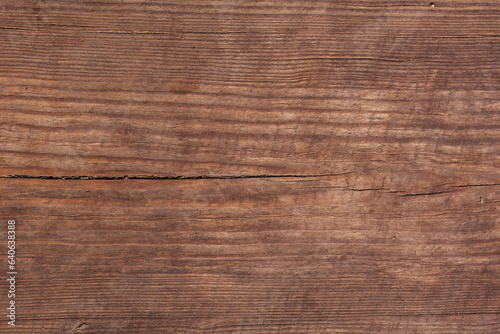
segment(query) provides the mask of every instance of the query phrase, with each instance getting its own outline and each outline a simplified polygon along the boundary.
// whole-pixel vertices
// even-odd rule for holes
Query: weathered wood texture
[[[500,185],[454,187],[442,186],[441,193],[417,196],[389,183],[385,189],[363,189],[354,187],[352,176],[333,177],[218,180],[0,180],[2,219],[17,217],[19,246],[19,326],[16,333],[70,333],[84,322],[82,333],[459,333],[498,333],[500,329],[500,241],[499,216]]]
[[[500,7],[497,1],[416,1],[174,1],[0,1],[0,220],[18,220],[18,325],[14,333],[500,333],[500,172]],[[5,247],[1,245],[0,270],[6,267]],[[0,333],[12,332],[2,321]],[[41,180],[64,177],[79,180]],[[0,229],[4,242],[7,229]],[[107,180],[80,180],[84,177]]]
[[[135,175],[190,176],[307,174],[312,175],[348,172],[417,170],[477,183],[497,181],[500,115],[500,8],[497,1],[441,1],[430,7],[429,2],[387,1],[192,1],[0,1],[0,86],[2,175]]]

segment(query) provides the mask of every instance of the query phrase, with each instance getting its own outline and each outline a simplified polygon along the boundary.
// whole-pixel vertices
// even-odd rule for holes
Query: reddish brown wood
[[[499,83],[500,31],[497,1],[442,1],[430,7],[428,2],[374,1],[337,2],[235,1],[127,2],[46,1],[5,3],[0,13],[2,50],[0,60],[2,167],[0,175],[115,176],[155,175],[164,176],[316,175],[379,170],[391,174],[401,171],[421,171],[466,182],[489,183],[498,181]]]
[[[5,315],[0,312],[0,333],[461,333],[500,333],[499,205],[500,125],[500,9],[496,0],[420,2],[396,1],[192,1],[0,1],[0,219],[18,222],[18,319],[15,330],[7,326]],[[6,268],[6,227],[0,231],[0,272]],[[4,295],[0,300],[3,310],[9,301]]]
[[[349,176],[334,177],[221,180],[0,180],[2,220],[16,218],[18,226],[19,282],[19,324],[15,333],[69,333],[85,321],[83,333],[153,333],[178,332],[201,333],[280,333],[284,332],[307,333],[494,333],[500,329],[500,287],[498,202],[500,198],[500,186],[444,186],[435,194],[409,194],[402,188],[389,184],[383,189],[362,189],[354,186]]]

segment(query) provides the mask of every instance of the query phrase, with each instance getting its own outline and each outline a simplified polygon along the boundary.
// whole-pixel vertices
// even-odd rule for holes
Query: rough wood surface
[[[19,258],[19,333],[69,333],[84,322],[84,333],[474,333],[497,333],[500,329],[500,241],[499,216],[500,185],[451,187],[443,186],[439,194],[409,194],[402,188],[388,184],[385,189],[364,189],[355,187],[351,176],[334,177],[216,180],[0,180],[2,219],[18,218]]]
[[[218,0],[152,1],[146,0],[102,1],[0,0],[0,219],[18,221],[18,325],[13,330],[0,321],[0,333],[494,333],[500,333],[500,8],[497,0],[417,1],[238,1]],[[0,229],[0,271],[6,268],[6,229]],[[3,310],[7,299],[0,298]]]
[[[345,172],[420,170],[476,182],[495,182],[499,165],[500,87],[500,8],[496,1],[442,1],[431,7],[428,2],[386,1],[314,1],[191,1],[173,2],[2,1],[0,13],[0,102],[2,107],[0,137],[2,142],[0,175],[132,175],[187,176],[321,174]]]

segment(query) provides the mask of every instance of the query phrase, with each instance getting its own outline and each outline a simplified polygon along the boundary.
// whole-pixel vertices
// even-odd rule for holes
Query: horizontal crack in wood
[[[125,180],[129,179],[142,180],[154,180],[158,179],[173,180],[186,180],[209,179],[241,179],[264,178],[313,178],[339,176],[353,174],[350,172],[345,173],[329,174],[308,174],[304,175],[296,174],[272,174],[268,175],[264,174],[258,175],[232,175],[210,176],[206,175],[188,176],[181,175],[169,176],[147,175],[128,175],[106,176],[75,175],[58,176],[52,175],[8,175],[0,176],[0,178],[23,179],[38,179],[61,180]]]

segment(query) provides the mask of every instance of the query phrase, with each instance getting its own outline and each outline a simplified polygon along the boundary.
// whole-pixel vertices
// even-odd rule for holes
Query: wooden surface
[[[353,189],[351,176],[340,177],[216,180],[1,180],[0,190],[10,198],[3,201],[5,215],[18,218],[20,264],[20,329],[27,333],[69,333],[81,323],[86,323],[88,333],[175,332],[211,333],[239,332],[256,333],[394,332],[407,333],[497,333],[499,328],[500,305],[498,204],[500,186],[443,187],[442,192],[432,195],[412,196],[399,188]]]
[[[496,0],[419,2],[399,1],[131,1],[34,1],[0,0],[0,168],[1,269],[7,268],[6,221],[16,219],[19,268],[17,327],[11,329],[1,312],[0,333],[500,333],[500,5]],[[0,305],[4,310],[8,301],[3,296]]]

